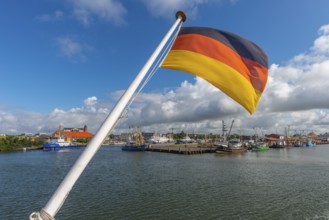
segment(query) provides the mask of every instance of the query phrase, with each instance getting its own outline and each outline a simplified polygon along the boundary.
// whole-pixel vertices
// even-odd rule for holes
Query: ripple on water
[[[147,152],[137,154],[124,152],[119,148],[101,148],[77,182],[57,216],[56,219],[161,219],[298,219],[328,219],[329,192],[328,188],[329,178],[329,147],[320,146],[311,150],[303,149],[290,149],[286,151],[250,152],[240,156],[220,157],[213,154],[195,155],[190,156]],[[0,155],[0,193],[0,219],[26,219],[30,213],[43,207],[70,167],[79,155],[79,151],[60,153],[31,152]]]

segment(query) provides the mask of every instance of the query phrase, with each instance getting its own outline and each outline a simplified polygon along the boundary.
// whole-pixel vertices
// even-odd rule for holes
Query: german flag
[[[193,74],[206,80],[229,96],[241,105],[251,114],[255,111],[259,100],[265,88],[268,75],[268,60],[267,56],[262,49],[252,42],[232,33],[205,27],[182,27],[170,51],[160,67],[183,71]]]

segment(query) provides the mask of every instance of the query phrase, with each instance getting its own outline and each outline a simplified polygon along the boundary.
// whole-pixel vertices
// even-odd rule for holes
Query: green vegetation
[[[186,137],[187,135],[192,139],[197,140],[201,140],[206,138],[209,139],[214,139],[218,136],[217,135],[209,134],[206,135],[202,134],[203,135],[199,134],[188,134],[183,131],[179,132],[181,133],[173,134],[173,139],[176,140],[182,139]]]
[[[73,142],[75,143],[86,144],[91,140],[88,138],[78,138],[80,139],[77,139]]]
[[[18,136],[6,136],[4,137],[0,137],[0,152],[6,152],[10,151],[21,150],[24,148],[28,149],[41,147],[43,143],[43,142],[38,141],[34,141],[34,139],[30,137]]]
[[[185,138],[187,134],[186,133],[182,131],[183,132],[177,133],[179,134],[174,134],[173,136],[174,140],[177,140]]]

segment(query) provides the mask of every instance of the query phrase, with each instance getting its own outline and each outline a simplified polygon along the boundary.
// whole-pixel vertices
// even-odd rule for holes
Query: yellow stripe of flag
[[[206,80],[213,85],[218,88],[233,99],[244,107],[248,112],[252,114],[256,109],[257,104],[261,96],[261,93],[254,89],[250,82],[234,69],[224,63],[201,54],[189,51],[183,50],[173,50],[169,52],[161,67],[165,68],[174,69],[182,71],[187,72],[200,77]]]

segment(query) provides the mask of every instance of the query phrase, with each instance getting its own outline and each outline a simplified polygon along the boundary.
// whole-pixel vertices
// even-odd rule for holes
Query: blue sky
[[[96,131],[117,100],[139,71],[175,20],[174,16],[177,10],[184,10],[188,17],[183,26],[207,26],[236,33],[258,44],[268,54],[270,67],[268,84],[256,112],[251,116],[240,106],[205,82],[188,74],[170,70],[159,69],[131,107],[127,118],[120,123],[114,132],[122,132],[130,126],[141,126],[145,131],[166,133],[172,127],[179,131],[206,133],[211,132],[215,133],[220,132],[222,120],[229,122],[235,118],[235,132],[245,133],[252,132],[254,128],[259,128],[268,133],[274,132],[283,133],[285,127],[290,126],[291,132],[300,131],[315,131],[319,133],[327,132],[329,123],[327,83],[329,76],[329,1],[325,0],[301,1],[297,0],[279,0],[275,1],[253,0],[187,0],[177,1],[159,0],[153,1],[141,0],[131,1],[97,0],[92,1],[82,0],[44,0],[18,1],[0,1],[0,77],[0,133],[15,134],[27,132],[51,132],[60,125],[67,127],[82,127],[86,123],[92,132]]]

